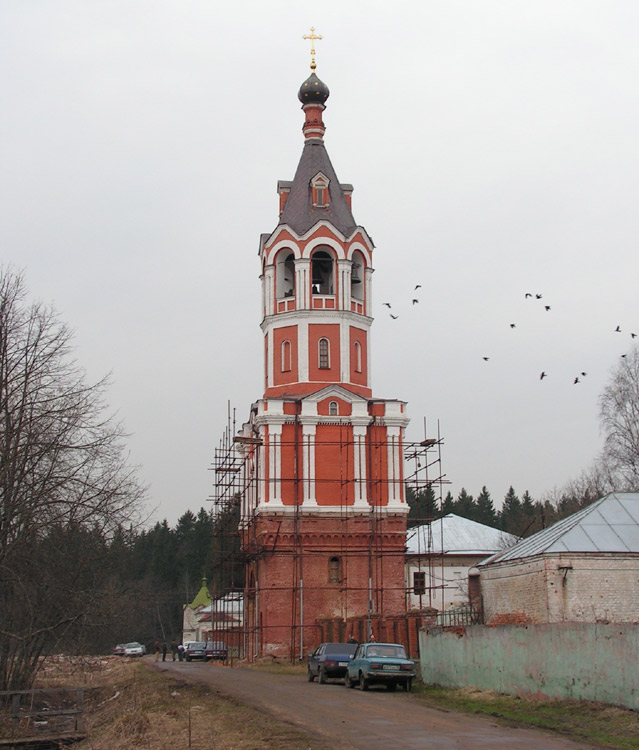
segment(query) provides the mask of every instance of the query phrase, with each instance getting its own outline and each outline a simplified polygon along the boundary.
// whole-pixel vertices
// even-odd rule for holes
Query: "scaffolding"
[[[350,463],[353,459],[354,442],[348,431],[348,425],[340,425],[340,439],[331,443],[340,449],[333,476],[319,481],[330,484],[331,495],[340,497],[334,504],[340,527],[339,546],[329,560],[328,583],[324,585],[304,580],[305,561],[308,566],[318,551],[305,546],[302,532],[305,516],[302,502],[304,477],[300,462],[290,478],[282,477],[281,482],[291,482],[294,501],[283,518],[274,521],[270,542],[257,533],[257,518],[263,509],[258,507],[262,484],[271,480],[263,475],[263,453],[267,448],[259,437],[238,429],[235,412],[229,404],[226,427],[215,451],[211,469],[214,473],[214,491],[210,499],[214,505],[215,526],[209,640],[226,643],[228,660],[240,659],[253,660],[263,655],[263,643],[269,638],[258,616],[260,595],[258,568],[275,555],[288,558],[290,579],[278,581],[275,591],[288,598],[291,616],[286,637],[291,661],[304,658],[309,627],[315,640],[344,640],[350,636],[362,641],[378,635],[380,612],[386,611],[385,600],[403,602],[399,616],[415,610],[432,612],[437,590],[443,588],[443,542],[437,555],[429,545],[418,554],[419,572],[425,574],[424,588],[415,607],[414,585],[405,574],[405,547],[401,549],[402,582],[400,591],[384,582],[384,571],[389,562],[389,555],[399,555],[397,550],[389,550],[384,542],[385,516],[383,507],[377,502],[384,490],[379,472],[368,471],[366,492],[370,502],[370,512],[353,512],[354,489]],[[422,518],[414,507],[409,516],[409,524],[430,528],[434,519],[441,514],[443,488],[448,482],[442,470],[442,440],[438,424],[436,437],[428,438],[424,421],[424,440],[403,444],[403,489],[419,499],[425,496],[434,498]],[[317,594],[329,588],[337,591],[340,611],[333,621],[309,625],[304,606]],[[382,431],[375,432],[376,421],[373,417],[368,458],[370,468],[381,462],[388,443]],[[365,555],[368,567],[367,586],[349,584],[349,565],[360,564]],[[292,440],[295,457],[302,456],[300,428],[295,427]],[[366,602],[365,612],[352,617],[352,601]],[[350,540],[366,539],[366,549],[352,549]],[[290,419],[298,426],[297,415]]]

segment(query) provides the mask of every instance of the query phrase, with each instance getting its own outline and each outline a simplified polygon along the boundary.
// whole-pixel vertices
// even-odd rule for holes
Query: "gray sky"
[[[325,110],[326,144],[340,181],[354,183],[353,214],[375,240],[375,322],[372,329],[373,389],[375,396],[407,400],[412,421],[408,438],[422,439],[424,416],[431,434],[440,419],[444,468],[455,495],[463,486],[475,496],[485,483],[499,505],[509,485],[538,498],[586,468],[601,448],[596,402],[612,368],[631,347],[630,331],[639,333],[637,176],[639,172],[639,3],[538,0],[343,2],[171,0],[0,0],[1,119],[0,240],[2,263],[24,268],[32,296],[53,304],[76,332],[77,357],[93,380],[111,370],[110,402],[131,433],[130,450],[159,518],[173,523],[186,509],[198,511],[212,491],[211,455],[224,428],[229,399],[242,422],[263,391],[258,239],[278,224],[277,179],[292,179],[303,146],[298,88],[309,72],[309,44],[301,38],[313,24],[324,39],[317,43],[317,73],[332,91]],[[416,283],[422,283],[417,306],[410,303]],[[544,294],[541,301],[525,300],[525,292]],[[392,321],[384,301],[400,316]]]

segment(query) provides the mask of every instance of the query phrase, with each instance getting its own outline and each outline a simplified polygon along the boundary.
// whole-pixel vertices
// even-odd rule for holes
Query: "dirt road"
[[[485,719],[449,711],[426,707],[413,696],[401,692],[391,693],[380,687],[364,692],[346,689],[340,681],[321,685],[307,682],[304,676],[275,675],[244,668],[230,668],[211,663],[149,662],[151,665],[180,680],[204,683],[223,694],[260,709],[278,718],[292,723],[310,733],[331,741],[335,750],[387,750],[391,747],[400,750],[521,750],[585,750],[591,746],[580,744],[537,730],[504,727]]]

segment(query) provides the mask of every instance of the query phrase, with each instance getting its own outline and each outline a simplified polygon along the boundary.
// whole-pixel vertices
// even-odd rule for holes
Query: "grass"
[[[556,732],[576,740],[617,750],[637,750],[639,746],[639,713],[626,709],[585,701],[559,700],[532,700],[471,688],[455,689],[424,685],[417,682],[414,686],[414,694],[427,705],[491,718],[511,726],[539,728]]]
[[[261,750],[265,747],[276,747],[280,750],[327,750],[327,745],[321,740],[312,738],[291,724],[274,718],[222,696],[205,686],[183,682],[169,678],[164,674],[153,671],[138,661],[119,662],[117,682],[91,690],[87,701],[89,738],[73,746],[78,750],[131,750],[139,747],[145,750],[165,750],[170,747],[188,750]]]

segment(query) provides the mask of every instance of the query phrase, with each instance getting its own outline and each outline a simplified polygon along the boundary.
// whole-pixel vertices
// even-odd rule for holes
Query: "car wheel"
[[[412,681],[411,679],[407,679],[403,684],[403,691],[406,692],[410,692],[412,687]]]
[[[396,690],[397,686],[397,683],[393,682],[389,682],[387,685],[387,687],[388,691],[392,692]]]
[[[186,661],[189,662],[191,661],[191,657],[190,656],[186,656]]]
[[[307,672],[307,678],[309,682],[313,682],[315,678],[315,676],[311,673],[310,668],[309,668]]]
[[[321,668],[320,667],[319,674],[319,683],[321,684],[325,684],[327,679],[327,677],[325,669]]]
[[[353,688],[354,686],[350,679],[348,675],[348,673],[346,673],[344,677],[344,683],[347,688]]]
[[[360,672],[359,675],[359,688],[363,691],[367,691],[369,688],[369,680],[365,677],[364,676],[362,672]]]

